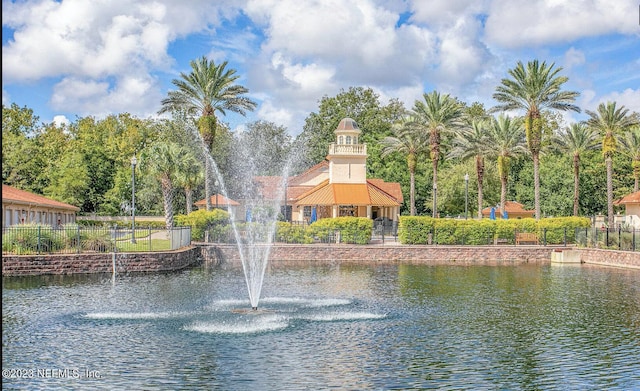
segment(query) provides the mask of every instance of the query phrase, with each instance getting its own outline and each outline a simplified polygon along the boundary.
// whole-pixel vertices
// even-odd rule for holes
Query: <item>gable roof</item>
[[[58,201],[39,195],[27,191],[21,190],[11,186],[3,184],[2,187],[2,202],[8,204],[12,204],[30,206],[38,206],[68,210],[77,212],[81,208],[62,202]]]
[[[534,215],[536,210],[528,210],[524,209],[524,205],[514,201],[505,201],[505,209],[508,215]],[[482,215],[490,215],[491,209],[494,207],[490,206],[482,209]],[[498,206],[496,206],[496,213],[502,212]]]
[[[212,205],[216,205],[216,204],[225,206],[229,205],[232,206],[236,206],[240,205],[239,203],[222,195],[218,194],[215,194],[210,197],[211,199]],[[195,202],[196,207],[197,206],[202,206],[206,205],[206,198]]]
[[[364,206],[368,205],[383,206],[396,206],[400,205],[398,200],[371,183],[361,184],[333,183],[329,183],[328,179],[321,183],[300,196],[296,201],[296,205],[351,205]]]
[[[640,191],[639,191],[627,195],[615,201],[614,200],[614,205],[619,205],[636,204],[640,204]]]

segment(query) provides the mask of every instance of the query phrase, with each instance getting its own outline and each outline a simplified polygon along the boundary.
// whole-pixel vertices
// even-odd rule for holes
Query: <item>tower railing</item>
[[[367,153],[366,144],[342,144],[330,143],[329,154],[332,155],[366,155]]]

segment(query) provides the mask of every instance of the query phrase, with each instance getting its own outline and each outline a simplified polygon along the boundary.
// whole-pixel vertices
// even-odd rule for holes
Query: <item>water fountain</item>
[[[228,208],[230,215],[230,223],[232,227],[243,269],[252,312],[257,312],[264,280],[264,276],[276,231],[276,225],[280,208],[280,202],[284,199],[286,183],[293,156],[289,155],[287,162],[283,165],[280,175],[281,179],[277,185],[277,190],[274,199],[268,200],[254,190],[254,178],[262,168],[256,165],[257,150],[243,150],[240,156],[236,156],[236,160],[241,163],[239,168],[235,170],[234,180],[240,183],[239,187],[243,189],[242,200],[247,212],[245,218],[246,222],[240,228],[234,209]],[[227,187],[216,162],[211,156],[200,134],[194,127],[190,127],[191,132],[199,141],[205,159],[208,159],[209,166],[213,168],[213,174],[223,196],[229,199]],[[235,309],[234,312],[247,312],[242,309]]]

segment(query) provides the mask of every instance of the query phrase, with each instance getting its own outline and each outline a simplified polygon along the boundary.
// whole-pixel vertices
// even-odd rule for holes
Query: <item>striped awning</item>
[[[330,184],[328,180],[323,182],[306,193],[301,195],[296,202],[297,205],[325,205],[329,206],[333,205],[378,206],[399,206],[398,202],[386,193],[369,183],[361,184],[352,184],[338,183]]]

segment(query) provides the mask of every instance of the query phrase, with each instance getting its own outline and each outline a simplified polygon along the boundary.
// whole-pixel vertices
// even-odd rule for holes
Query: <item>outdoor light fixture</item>
[[[131,243],[135,244],[136,243],[135,234],[135,169],[137,162],[135,155],[131,158],[132,178],[132,203],[131,207],[132,225],[132,230]]]

